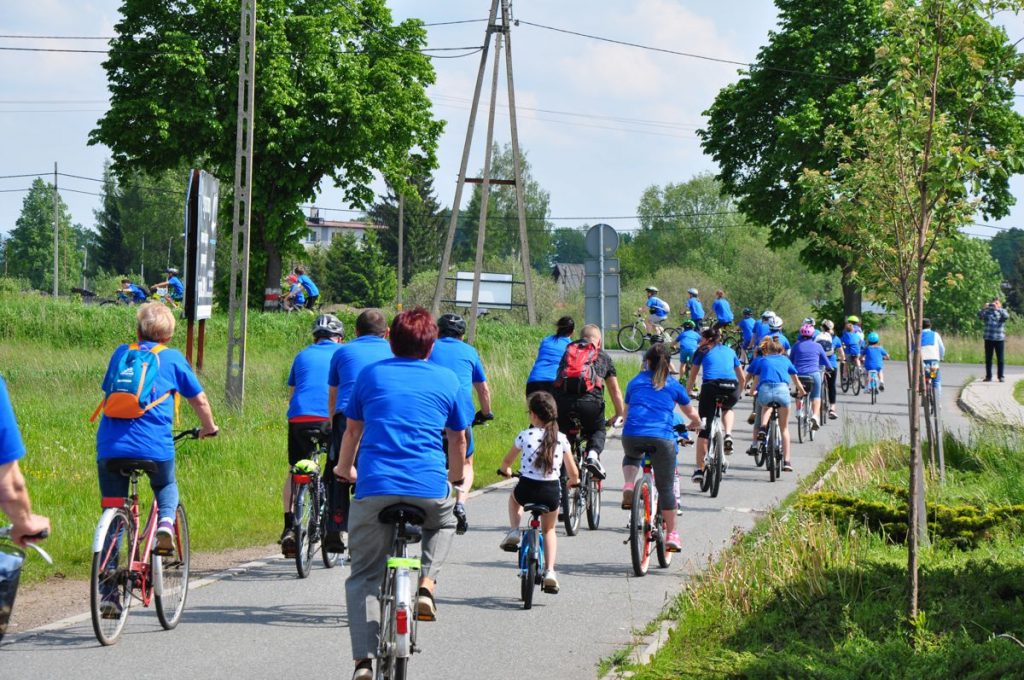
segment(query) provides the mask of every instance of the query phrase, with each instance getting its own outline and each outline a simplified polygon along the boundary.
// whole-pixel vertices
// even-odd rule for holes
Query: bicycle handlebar
[[[52,558],[44,549],[37,545],[32,541],[45,539],[49,537],[49,530],[45,529],[44,530],[25,537],[27,539],[32,539],[26,545],[37,552],[48,564],[53,564]],[[13,525],[0,527],[0,538],[6,538],[10,536],[13,530]]]
[[[201,428],[193,428],[191,429],[181,431],[172,438],[176,442],[183,439],[200,439]],[[220,430],[218,429],[213,433],[206,436],[208,437],[214,437],[218,435]]]
[[[502,477],[507,478],[520,478],[522,474],[518,471],[514,471],[509,475],[505,475],[504,471],[500,467],[497,471],[497,474]]]

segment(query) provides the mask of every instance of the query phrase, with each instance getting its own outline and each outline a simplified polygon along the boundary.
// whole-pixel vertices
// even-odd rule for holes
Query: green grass
[[[1024,623],[1019,614],[1024,595],[1024,556],[1020,550],[1022,529],[1019,519],[1010,519],[986,533],[982,541],[965,550],[939,539],[921,554],[920,618],[911,627],[905,617],[906,549],[888,536],[855,521],[840,522],[799,510],[799,500],[769,517],[702,573],[673,604],[667,613],[678,622],[668,643],[646,667],[618,666],[636,672],[635,678],[822,678],[1021,677],[1024,672],[1024,650],[1001,634],[1022,638]],[[971,503],[983,508],[1019,501],[1024,485],[1024,463],[1018,456],[1021,440],[1003,431],[967,442],[948,441],[948,481],[944,487],[929,483],[929,505]],[[839,449],[843,464],[821,491],[876,499],[882,482],[906,488],[905,449],[890,442]]]
[[[1014,396],[1018,403],[1024,405],[1024,379],[1016,383],[1014,387]]]
[[[980,334],[974,335],[952,335],[942,334],[943,342],[946,349],[944,363],[984,364],[984,342]],[[902,331],[896,330],[887,330],[882,332],[882,343],[894,360],[906,360],[906,352]],[[1024,365],[1024,336],[1018,335],[1010,335],[1008,332],[1005,343],[1005,362],[1010,365]]]
[[[100,507],[95,464],[95,425],[88,420],[101,397],[99,386],[110,353],[117,345],[134,339],[134,308],[112,306],[90,307],[38,297],[16,298],[0,297],[0,361],[29,454],[22,462],[36,511],[50,516],[54,530],[46,548],[54,554],[55,567],[43,569],[41,561],[26,572],[27,581],[58,572],[74,578],[88,575],[89,544]],[[245,409],[241,416],[227,407],[224,398],[226,358],[226,317],[216,316],[208,322],[205,368],[200,377],[223,433],[216,439],[182,443],[177,457],[177,474],[183,500],[188,510],[194,550],[205,552],[264,544],[277,540],[281,520],[280,491],[286,468],[287,375],[294,355],[309,343],[310,315],[254,314],[249,315]],[[477,430],[476,487],[497,481],[496,468],[520,429],[527,425],[524,386],[539,343],[548,328],[482,321],[476,342],[488,373],[496,419]],[[619,367],[622,388],[639,366],[626,362]],[[198,425],[190,408],[182,406],[180,428]],[[185,328],[180,326],[171,345],[184,350]],[[341,314],[347,330],[354,326],[352,314]],[[149,488],[141,485],[148,504]]]

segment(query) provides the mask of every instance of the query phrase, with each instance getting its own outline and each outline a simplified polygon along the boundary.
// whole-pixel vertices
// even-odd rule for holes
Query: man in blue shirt
[[[730,304],[724,295],[724,291],[720,289],[716,291],[716,298],[713,304],[713,308],[716,318],[716,327],[720,329],[733,323],[734,317]]]
[[[317,302],[319,297],[319,289],[306,272],[303,266],[295,266],[294,273],[297,277],[298,283],[303,287],[306,299],[305,304],[307,308],[313,309]]]
[[[118,297],[123,297],[128,304],[140,304],[146,302],[148,296],[145,290],[133,283],[127,278],[122,278],[121,283],[121,290]]]
[[[752,317],[753,310],[747,306],[743,310],[743,317],[737,324],[742,337],[743,355],[740,359],[745,361],[748,353],[752,353],[752,349],[754,340],[754,332],[758,321]]]
[[[290,393],[288,412],[288,451],[289,471],[285,479],[283,489],[284,529],[280,540],[283,554],[287,557],[293,557],[296,549],[296,538],[293,528],[293,515],[291,511],[291,469],[298,461],[309,458],[316,447],[315,438],[330,426],[328,377],[331,361],[344,335],[343,324],[335,316],[327,314],[318,316],[312,327],[314,342],[298,353],[293,362],[288,378]]]
[[[389,342],[384,337],[388,325],[383,312],[378,309],[368,309],[360,314],[355,323],[355,339],[337,348],[331,359],[328,377],[328,412],[332,414],[330,461],[331,469],[337,464],[342,438],[346,428],[346,418],[345,409],[360,372],[368,366],[393,357]],[[330,516],[325,532],[325,546],[338,552],[344,551],[348,521],[350,484],[338,481],[331,475],[326,478]]]
[[[658,288],[649,285],[645,290],[648,298],[645,305],[648,311],[648,315],[644,322],[646,330],[649,336],[659,335],[662,333],[665,322],[670,310],[668,303],[657,297]]]
[[[687,302],[688,311],[691,319],[695,324],[697,330],[701,330],[705,313],[698,296],[698,290],[695,288],[690,288],[688,291],[689,298]]]
[[[167,280],[155,284],[150,287],[151,291],[163,287],[167,287],[169,297],[173,300],[179,303],[183,301],[185,288],[183,283],[179,277],[179,270],[173,267],[169,267],[163,271],[168,275]]]
[[[5,382],[0,377],[0,507],[10,520],[13,526],[11,537],[15,544],[25,547],[29,537],[49,529],[49,521],[47,517],[33,514],[29,494],[18,463],[25,453],[25,449],[11,404]]]
[[[465,320],[457,314],[445,314],[438,318],[438,338],[428,360],[452,370],[460,381],[460,399],[466,412],[473,412],[473,391],[477,394],[480,405],[472,424],[480,424],[493,419],[491,404],[491,395],[482,363],[476,350],[462,340],[466,327]],[[454,511],[457,519],[456,534],[464,534],[469,527],[464,504],[474,480],[473,457],[475,444],[471,427],[467,431],[467,450],[464,468],[464,482],[459,489]]]

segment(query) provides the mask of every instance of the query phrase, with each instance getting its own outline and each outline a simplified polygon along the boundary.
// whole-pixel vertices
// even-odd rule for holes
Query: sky
[[[641,194],[648,186],[684,182],[697,173],[717,171],[714,161],[702,153],[696,133],[718,89],[738,78],[737,65],[662,53],[558,32],[552,28],[733,61],[751,62],[775,25],[776,9],[769,0],[514,0],[512,10],[520,25],[512,29],[512,55],[520,140],[535,178],[550,194],[550,217],[556,226],[576,227],[603,221],[622,231],[637,228],[636,211]],[[56,162],[61,173],[99,179],[109,149],[87,145],[88,134],[106,108],[108,97],[102,54],[0,51],[0,176],[51,173]],[[428,91],[437,117],[448,122],[440,142],[434,186],[440,201],[447,206],[453,201],[480,56],[434,59],[437,81]],[[119,0],[0,0],[0,34],[8,36],[111,36],[117,19]],[[490,0],[390,0],[395,20],[416,16],[429,23],[486,19]],[[58,186],[75,222],[92,229],[100,184],[94,180],[59,177]],[[429,26],[429,46],[439,48],[482,45],[485,22]],[[13,228],[32,177],[0,178],[0,233]],[[103,40],[14,39],[0,37],[0,47],[105,49]],[[338,192],[327,185],[315,202],[334,220],[355,217]],[[478,175],[482,166],[487,107],[482,105],[469,161],[469,175]],[[499,87],[495,142],[510,141],[504,82]],[[1024,225],[1024,203],[1003,220],[991,223],[1003,228]],[[1006,23],[1011,41],[1024,36],[1024,22],[1012,16]],[[1017,196],[1024,192],[1024,179],[1018,176],[1012,185]],[[972,232],[990,237],[996,230],[976,226]],[[487,101],[491,70],[487,69],[483,100]]]

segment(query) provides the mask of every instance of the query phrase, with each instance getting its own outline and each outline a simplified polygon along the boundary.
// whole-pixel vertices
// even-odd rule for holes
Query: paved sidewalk
[[[975,380],[965,386],[957,402],[961,408],[980,420],[1003,425],[1024,426],[1024,406],[1014,398],[1014,386],[1024,378],[1024,373],[1018,369],[1006,372],[1006,382]]]

